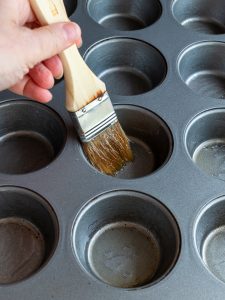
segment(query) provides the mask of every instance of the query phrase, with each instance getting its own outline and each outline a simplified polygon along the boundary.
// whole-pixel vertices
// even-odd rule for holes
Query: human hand
[[[32,11],[28,0],[0,0],[0,21],[1,19],[0,36],[0,90],[9,88],[13,92],[33,99],[45,103],[51,100],[52,96],[49,90],[54,86],[54,78],[58,79],[63,76],[63,69],[61,59],[56,55],[74,43],[76,43],[78,47],[82,44],[80,27],[74,23],[59,23],[41,27]]]

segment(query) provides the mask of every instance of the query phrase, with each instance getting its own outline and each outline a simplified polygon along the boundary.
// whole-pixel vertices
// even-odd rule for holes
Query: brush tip
[[[100,171],[108,175],[114,175],[128,162],[133,160],[133,155],[128,138],[124,132],[119,122],[117,122],[106,129],[90,141],[86,143],[83,143],[83,148],[86,155],[92,165]]]

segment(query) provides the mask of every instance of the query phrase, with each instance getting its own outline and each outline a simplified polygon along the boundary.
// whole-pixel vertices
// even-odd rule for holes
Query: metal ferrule
[[[94,138],[104,130],[108,127],[112,125],[117,121],[117,117],[111,101],[107,92],[105,92],[103,96],[96,99],[78,111],[73,113],[70,113],[76,127],[78,131],[80,138],[82,142],[88,142]]]

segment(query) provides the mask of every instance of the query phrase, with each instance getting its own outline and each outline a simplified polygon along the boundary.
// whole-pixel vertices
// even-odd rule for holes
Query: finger
[[[52,73],[55,79],[61,79],[63,75],[63,66],[61,60],[58,55],[57,55],[53,57],[49,59],[48,59],[43,62],[46,66]],[[78,48],[82,46],[82,38],[80,38],[75,41],[75,42]]]
[[[23,25],[27,22],[32,22],[37,19],[36,18],[31,8],[29,1],[22,1],[9,0],[5,1],[0,1],[0,7],[1,21],[3,22],[12,23],[19,25]]]
[[[24,17],[22,18],[20,18],[19,23],[19,25],[23,25],[27,22],[29,23],[33,22],[37,22],[37,19],[35,15],[29,6],[26,11],[26,13],[23,9],[23,13],[22,11]]]
[[[46,103],[52,100],[52,95],[50,91],[46,89],[44,89],[35,84],[32,80],[29,80],[24,89],[24,96],[31,98],[37,101],[42,103]]]
[[[63,66],[61,61],[59,57],[57,55],[53,57],[49,59],[48,59],[43,62],[45,66],[49,69],[55,79],[59,79],[62,78],[63,74]]]
[[[40,24],[36,21],[32,21],[34,22],[27,22],[25,25],[25,27],[32,29],[39,28],[40,26]]]
[[[33,30],[29,30],[29,34],[24,34],[24,38],[23,43],[25,50],[23,54],[25,56],[24,58],[28,64],[30,68],[38,63],[51,57],[61,52],[65,49],[72,45],[75,41],[80,39],[81,33],[79,26],[74,23],[71,22],[67,23],[57,23],[50,25],[41,27]]]
[[[80,38],[75,41],[75,42],[78,48],[82,47],[83,42],[82,39],[83,38]]]
[[[42,103],[46,103],[50,101],[52,98],[52,94],[47,90],[40,87],[34,82],[30,76],[26,75],[22,80],[15,85],[10,88],[11,91],[19,95],[22,95]]]
[[[47,89],[48,89],[52,88],[54,84],[54,80],[52,72],[42,63],[38,63],[36,66],[29,71],[29,74],[32,79],[36,84],[42,88]]]

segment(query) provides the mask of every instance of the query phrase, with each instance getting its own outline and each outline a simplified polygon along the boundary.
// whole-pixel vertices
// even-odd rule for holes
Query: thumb
[[[38,63],[51,57],[61,52],[73,44],[77,41],[81,39],[81,31],[79,26],[76,23],[68,22],[66,23],[57,23],[37,28],[29,31],[28,37],[27,34],[25,38],[26,47],[24,53],[23,52],[26,62],[26,64],[30,69]]]

